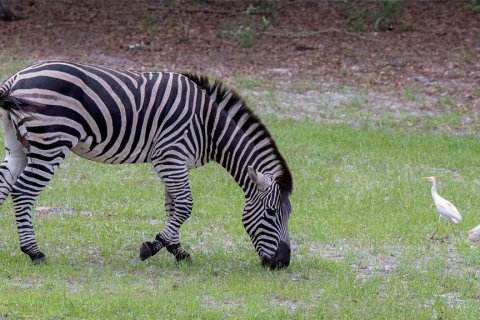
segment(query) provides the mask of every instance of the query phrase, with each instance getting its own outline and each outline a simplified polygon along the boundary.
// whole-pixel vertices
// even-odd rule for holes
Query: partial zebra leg
[[[166,216],[166,220],[167,222],[171,219],[174,214],[175,209],[174,206],[174,202],[170,194],[167,189],[166,187],[165,190],[165,204]]]
[[[21,249],[24,253],[28,254],[34,263],[43,263],[46,261],[45,256],[39,249],[37,243],[31,219],[31,213],[33,205],[39,194],[52,178],[56,169],[67,155],[69,147],[57,147],[52,150],[36,150],[30,153],[28,157],[28,162],[25,168],[21,173],[14,185],[11,193],[15,214]]]
[[[144,260],[156,254],[161,248],[166,247],[168,251],[174,255],[177,261],[190,259],[190,255],[181,247],[179,239],[179,228],[190,216],[193,205],[193,201],[188,180],[188,169],[185,165],[173,167],[170,161],[168,165],[160,163],[155,164],[155,168],[158,173],[164,182],[167,196],[172,199],[172,203],[169,207],[173,206],[173,211],[167,211],[167,218],[166,225],[161,232],[157,234],[156,239],[152,242],[148,241],[143,243],[140,252],[140,259]]]
[[[5,153],[6,153],[4,161],[0,165],[0,204],[4,204],[3,203],[10,192],[20,172],[24,169],[27,162],[27,158],[24,149],[25,148],[17,139],[16,132],[10,120],[7,112],[2,110],[1,114],[2,118],[3,129],[5,142]]]
[[[140,249],[140,258],[142,261],[154,255],[165,246],[159,240],[154,240],[153,242],[147,241],[143,243]],[[171,220],[174,215],[175,210],[174,205],[174,201],[166,187],[165,189],[165,201],[166,219],[166,223]]]

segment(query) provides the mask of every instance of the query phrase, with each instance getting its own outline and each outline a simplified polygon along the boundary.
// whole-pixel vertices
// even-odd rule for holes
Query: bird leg
[[[439,229],[439,225],[437,223],[437,227],[434,233],[431,235],[429,239],[433,240],[435,235],[436,235]]]
[[[458,229],[456,225],[452,225],[453,231],[454,236],[457,237],[460,235],[458,231]]]

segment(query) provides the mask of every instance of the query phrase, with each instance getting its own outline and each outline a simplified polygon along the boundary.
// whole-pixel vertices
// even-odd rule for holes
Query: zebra
[[[139,256],[142,261],[154,255],[164,247],[179,261],[191,260],[190,255],[180,244],[179,228],[191,215],[193,201],[188,176],[190,170],[214,161],[226,169],[244,192],[245,200],[242,222],[264,267],[275,269],[289,267],[291,253],[288,224],[291,208],[289,198],[293,189],[292,175],[267,128],[236,92],[219,81],[210,81],[207,77],[190,73],[152,72],[140,72],[62,61],[42,61],[21,70],[5,81],[0,88],[0,108],[4,133],[6,157],[0,166],[0,205],[11,195],[22,252],[28,255],[34,263],[46,263],[45,255],[38,247],[31,217],[32,208],[38,195],[51,179],[55,171],[70,151],[84,158],[98,162],[115,164],[128,163],[150,163],[163,182],[164,188],[166,219],[164,228],[152,240],[142,243]]]

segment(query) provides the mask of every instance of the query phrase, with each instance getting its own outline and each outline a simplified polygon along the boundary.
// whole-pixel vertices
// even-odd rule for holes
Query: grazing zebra
[[[51,179],[56,169],[71,150],[82,158],[105,163],[151,163],[164,183],[166,218],[165,227],[156,235],[155,240],[144,242],[140,249],[140,259],[145,260],[165,247],[178,261],[191,258],[179,243],[179,227],[189,218],[192,208],[192,197],[188,179],[188,170],[215,160],[228,171],[245,193],[246,204],[241,220],[264,266],[274,269],[288,267],[290,260],[290,248],[288,221],[291,209],[289,198],[292,188],[292,178],[286,163],[266,128],[236,93],[219,82],[211,83],[207,78],[189,74],[163,73],[144,73],[59,61],[47,61],[35,64],[15,74],[0,87],[0,107],[4,131],[6,156],[0,167],[0,205],[11,194],[22,251],[30,256],[34,263],[45,262],[45,256],[38,247],[31,219],[32,206],[38,195]]]

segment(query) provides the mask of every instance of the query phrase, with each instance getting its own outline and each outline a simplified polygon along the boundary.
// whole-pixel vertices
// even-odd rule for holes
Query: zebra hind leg
[[[187,261],[191,260],[189,253],[180,245],[179,236],[179,228],[190,216],[193,205],[192,197],[190,187],[188,181],[188,171],[186,167],[176,170],[168,166],[168,175],[166,171],[167,168],[159,164],[154,166],[165,184],[165,205],[167,213],[166,225],[162,231],[156,235],[155,241],[147,241],[143,243],[140,249],[140,258],[142,261],[154,255],[164,247],[173,254],[178,262],[183,260]]]
[[[19,237],[21,250],[30,257],[34,264],[40,264],[46,262],[45,256],[38,247],[34,230],[31,218],[31,213],[33,205],[39,194],[52,178],[55,171],[65,157],[68,152],[68,148],[64,147],[59,150],[56,148],[53,152],[46,151],[37,158],[35,153],[29,154],[28,162],[26,166],[19,176],[12,189],[11,194]]]
[[[27,157],[25,153],[25,148],[17,139],[16,132],[6,111],[2,111],[2,120],[5,144],[5,158],[0,165],[0,205],[4,202],[11,190],[19,175],[25,167],[27,162]]]
[[[24,153],[16,155],[11,153],[13,152],[6,146],[6,157],[0,165],[0,204],[3,204],[12,189],[14,184],[16,181],[18,176],[22,171],[24,169],[27,162],[27,158]]]

